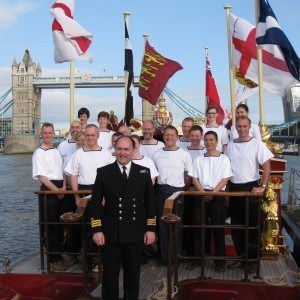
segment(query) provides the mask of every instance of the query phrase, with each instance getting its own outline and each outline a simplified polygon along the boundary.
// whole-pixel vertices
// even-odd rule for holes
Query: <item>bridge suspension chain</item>
[[[201,111],[197,109],[185,101],[168,88],[166,86],[164,90],[164,91],[175,104],[183,111],[188,115],[195,118],[201,115],[205,116],[204,115]]]
[[[10,88],[7,92],[0,97],[0,105],[1,105],[8,95],[12,90],[12,88]]]
[[[7,110],[13,105],[13,100],[10,101],[0,109],[0,117],[2,117]]]
[[[280,124],[270,128],[270,130],[272,133],[281,131],[282,130],[292,126],[295,124],[299,123],[300,121],[300,117],[291,121]]]

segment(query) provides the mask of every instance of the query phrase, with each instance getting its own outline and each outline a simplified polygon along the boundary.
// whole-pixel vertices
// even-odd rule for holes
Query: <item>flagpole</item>
[[[143,109],[142,116],[145,118],[141,118],[144,120],[142,121],[148,120],[150,119],[149,114],[149,102],[143,99]],[[144,48],[146,45],[146,43],[149,35],[147,34],[145,34],[143,35],[144,39]],[[145,47],[144,49],[144,53],[145,55]],[[144,55],[142,56],[144,57]],[[142,59],[143,61],[143,58]]]
[[[236,124],[235,107],[235,94],[234,75],[233,70],[232,65],[233,67],[232,60],[231,40],[230,31],[230,26],[229,15],[231,7],[230,5],[225,5],[224,8],[226,11],[227,34],[228,46],[228,52],[229,70],[230,88],[231,106],[232,120],[232,124]]]
[[[70,125],[73,122],[74,118],[74,91],[75,87],[74,76],[74,62],[72,59],[70,62]]]
[[[128,33],[129,31],[129,20],[130,12],[125,12],[123,13],[125,22],[127,27]],[[125,88],[125,105],[126,107],[127,92],[127,88],[126,84],[128,81],[129,74],[125,69],[125,86],[124,84]],[[125,122],[125,119],[124,120]]]
[[[257,45],[257,52],[258,72],[258,76],[259,94],[259,98],[260,118],[260,126],[266,125],[265,124],[264,99],[263,82],[262,63],[262,47],[261,45]],[[257,26],[259,21],[258,18],[258,5],[257,0],[254,0],[255,4],[255,10],[256,24],[256,28]]]
[[[208,53],[208,46],[205,46],[205,59],[206,57],[205,65],[207,69],[207,63]],[[208,106],[207,105],[207,101],[208,103],[207,99],[207,95],[206,94],[205,105],[205,113],[206,111]],[[207,70],[206,68],[205,75],[206,77],[207,75],[206,76]]]

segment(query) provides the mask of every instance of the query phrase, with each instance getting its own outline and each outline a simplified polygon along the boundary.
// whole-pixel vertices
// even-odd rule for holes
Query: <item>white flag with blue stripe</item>
[[[258,45],[268,44],[277,45],[280,49],[284,57],[284,59],[291,74],[295,79],[300,80],[299,69],[300,71],[300,60],[295,51],[293,47],[284,33],[278,24],[277,19],[274,13],[267,0],[258,0],[259,13],[258,14],[258,21],[256,33],[256,41]]]

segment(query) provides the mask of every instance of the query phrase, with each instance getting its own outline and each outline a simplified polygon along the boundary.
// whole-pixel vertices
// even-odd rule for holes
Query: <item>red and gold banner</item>
[[[144,56],[142,63],[139,85],[139,96],[144,99],[148,101],[153,105],[156,105],[159,97],[167,83],[170,77],[172,77],[175,72],[182,69],[182,66],[178,63],[162,56],[152,47],[150,45],[147,40],[145,47],[145,51]]]

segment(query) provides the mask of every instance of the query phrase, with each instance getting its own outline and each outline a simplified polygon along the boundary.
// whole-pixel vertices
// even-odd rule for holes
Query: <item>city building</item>
[[[292,120],[300,117],[300,84],[296,84],[296,85],[287,91],[285,95],[282,99],[283,105],[284,114],[284,118],[285,122],[288,122]]]

